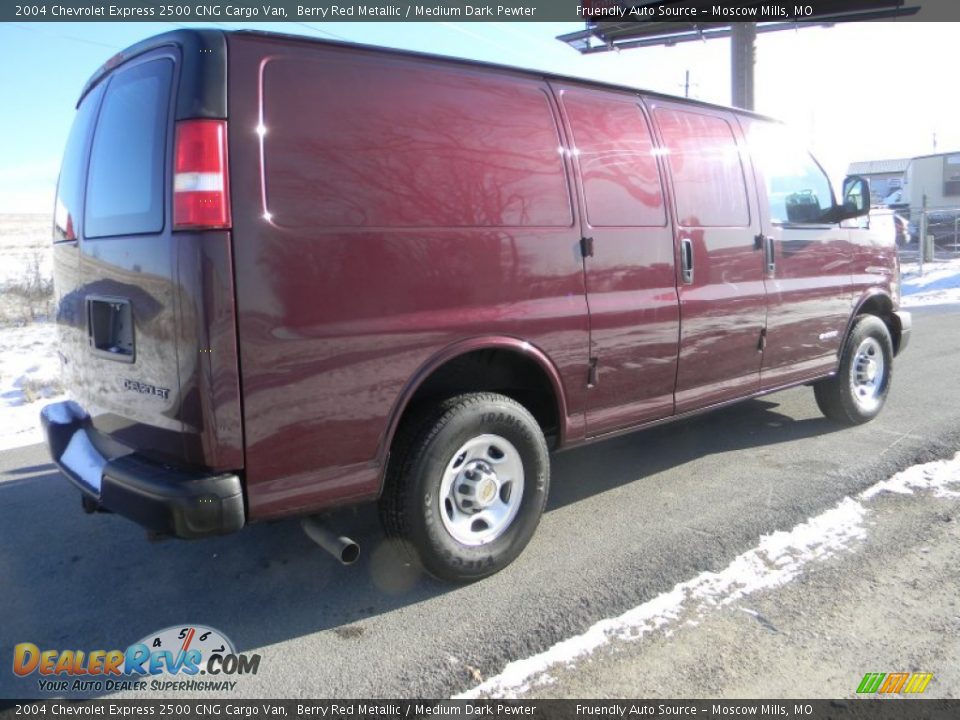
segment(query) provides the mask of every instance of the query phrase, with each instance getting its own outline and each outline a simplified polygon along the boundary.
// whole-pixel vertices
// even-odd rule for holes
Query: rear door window
[[[162,58],[119,71],[110,79],[97,121],[90,159],[84,227],[86,237],[97,237],[161,232],[164,225],[165,154],[169,103],[173,64],[170,59]]]

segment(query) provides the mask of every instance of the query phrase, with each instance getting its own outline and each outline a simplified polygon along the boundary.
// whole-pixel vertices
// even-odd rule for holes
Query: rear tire
[[[893,344],[888,328],[880,318],[872,315],[861,315],[856,320],[845,342],[838,372],[834,377],[820,381],[814,385],[815,398],[820,409],[828,419],[849,426],[863,424],[877,416],[885,403],[892,379]]]
[[[546,502],[549,485],[549,455],[543,432],[528,410],[510,398],[493,392],[458,395],[413,415],[403,426],[393,444],[380,511],[385,531],[400,543],[429,573],[442,580],[467,583],[493,574],[510,564],[528,544],[538,524]]]

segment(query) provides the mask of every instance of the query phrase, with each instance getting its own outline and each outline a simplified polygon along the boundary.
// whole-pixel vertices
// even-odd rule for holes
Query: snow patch
[[[47,404],[65,398],[54,389],[59,387],[60,361],[56,351],[57,343],[57,329],[54,323],[35,323],[22,327],[0,329],[0,451],[41,442],[43,438],[39,417],[41,408]]]
[[[457,699],[484,697],[511,697],[527,690],[538,681],[538,676],[557,664],[570,664],[614,640],[636,640],[653,631],[680,620],[693,624],[698,616],[711,609],[728,605],[754,592],[783,585],[799,575],[807,563],[826,558],[846,549],[856,541],[867,537],[862,521],[867,511],[858,501],[846,498],[834,508],[786,532],[780,531],[762,537],[758,547],[740,555],[719,573],[705,572],[686,582],[617,617],[598,621],[583,634],[561,641],[541,654],[509,663],[503,672],[461,695]]]
[[[740,555],[719,573],[705,572],[616,617],[600,620],[581,634],[559,642],[542,653],[509,663],[500,674],[454,698],[469,699],[481,697],[514,697],[544,682],[553,682],[547,671],[559,665],[571,665],[614,640],[634,641],[653,631],[671,625],[694,626],[708,610],[729,605],[757,591],[782,586],[802,574],[806,565],[847,551],[867,536],[864,520],[869,511],[864,503],[885,492],[911,494],[917,491],[933,491],[937,497],[959,497],[960,493],[949,489],[949,485],[960,483],[960,456],[960,452],[952,459],[912,467],[870,487],[855,498],[845,497],[837,506],[786,531],[779,531],[761,537],[757,547]]]
[[[953,498],[960,497],[960,492],[951,489],[947,486],[960,483],[960,452],[951,459],[936,461],[910,467],[888,479],[872,486],[859,495],[860,499],[869,500],[882,493],[892,493],[906,495],[912,494],[916,491],[932,491],[937,498]]]
[[[901,277],[902,306],[913,307],[942,304],[960,303],[960,258],[947,261],[940,261],[924,263],[922,276],[919,264],[913,263],[902,264]]]
[[[902,297],[901,306],[906,308],[960,303],[960,288],[954,288],[952,289],[940,290],[906,296]]]

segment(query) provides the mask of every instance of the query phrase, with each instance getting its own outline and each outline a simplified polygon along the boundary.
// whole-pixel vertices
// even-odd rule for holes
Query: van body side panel
[[[895,240],[867,227],[852,227],[847,230],[851,244],[850,278],[851,286],[851,304],[853,308],[858,307],[866,297],[872,294],[880,294],[890,297],[897,310],[893,285],[897,280],[899,265]]]
[[[576,214],[557,112],[545,83],[524,76],[293,39],[230,35],[229,87],[234,239],[249,513],[251,518],[275,516],[377,497],[386,453],[385,432],[409,379],[452,344],[486,336],[511,336],[530,343],[557,367],[568,401],[567,439],[581,438],[588,353],[587,311]]]
[[[673,199],[678,273],[680,273],[684,243],[693,251],[693,274],[691,283],[678,279],[681,325],[679,362],[676,391],[676,413],[680,413],[750,394],[759,389],[761,359],[761,335],[766,319],[766,296],[763,273],[763,254],[756,241],[760,227],[752,181],[743,162],[744,143],[734,116],[729,112],[647,98],[646,103],[654,119],[663,145]]]
[[[237,470],[244,466],[238,349],[237,345],[231,235],[229,231],[177,232],[177,291],[179,376],[182,390],[180,414],[193,463],[215,470]]]
[[[669,225],[661,174],[649,124],[637,95],[554,82],[554,91],[560,100],[578,173],[582,234],[593,239],[593,254],[584,258],[590,316],[591,356],[597,363],[596,383],[588,389],[587,435],[594,436],[672,414],[677,365],[679,317],[672,229]]]
[[[851,229],[832,223],[800,222],[804,213],[798,206],[793,210],[794,222],[783,222],[787,201],[793,199],[816,200],[825,207],[831,206],[833,201],[828,179],[809,154],[783,125],[741,116],[739,121],[747,137],[757,190],[763,235],[772,239],[773,267],[764,269],[768,303],[767,334],[761,373],[761,387],[768,388],[827,374],[836,369],[853,301],[850,272],[853,248],[850,242]]]

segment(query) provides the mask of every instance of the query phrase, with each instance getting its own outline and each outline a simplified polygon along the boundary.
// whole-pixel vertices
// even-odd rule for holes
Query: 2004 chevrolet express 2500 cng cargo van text
[[[549,452],[800,384],[812,384],[822,412],[841,423],[863,423],[879,413],[890,387],[893,357],[908,344],[911,317],[899,307],[899,268],[892,239],[842,221],[867,214],[870,194],[862,178],[847,178],[838,204],[826,174],[783,125],[751,113],[593,82],[424,55],[265,33],[183,30],[146,40],[109,60],[84,87],[63,161],[56,202],[55,267],[64,379],[77,400],[47,406],[42,416],[52,457],[82,493],[85,509],[119,512],[157,534],[191,538],[232,532],[253,521],[302,514],[312,538],[335,544],[315,514],[328,508],[378,500],[385,526],[433,575],[452,580],[480,579],[510,564],[534,534],[548,495]],[[341,559],[352,560],[357,547],[341,539]]]

